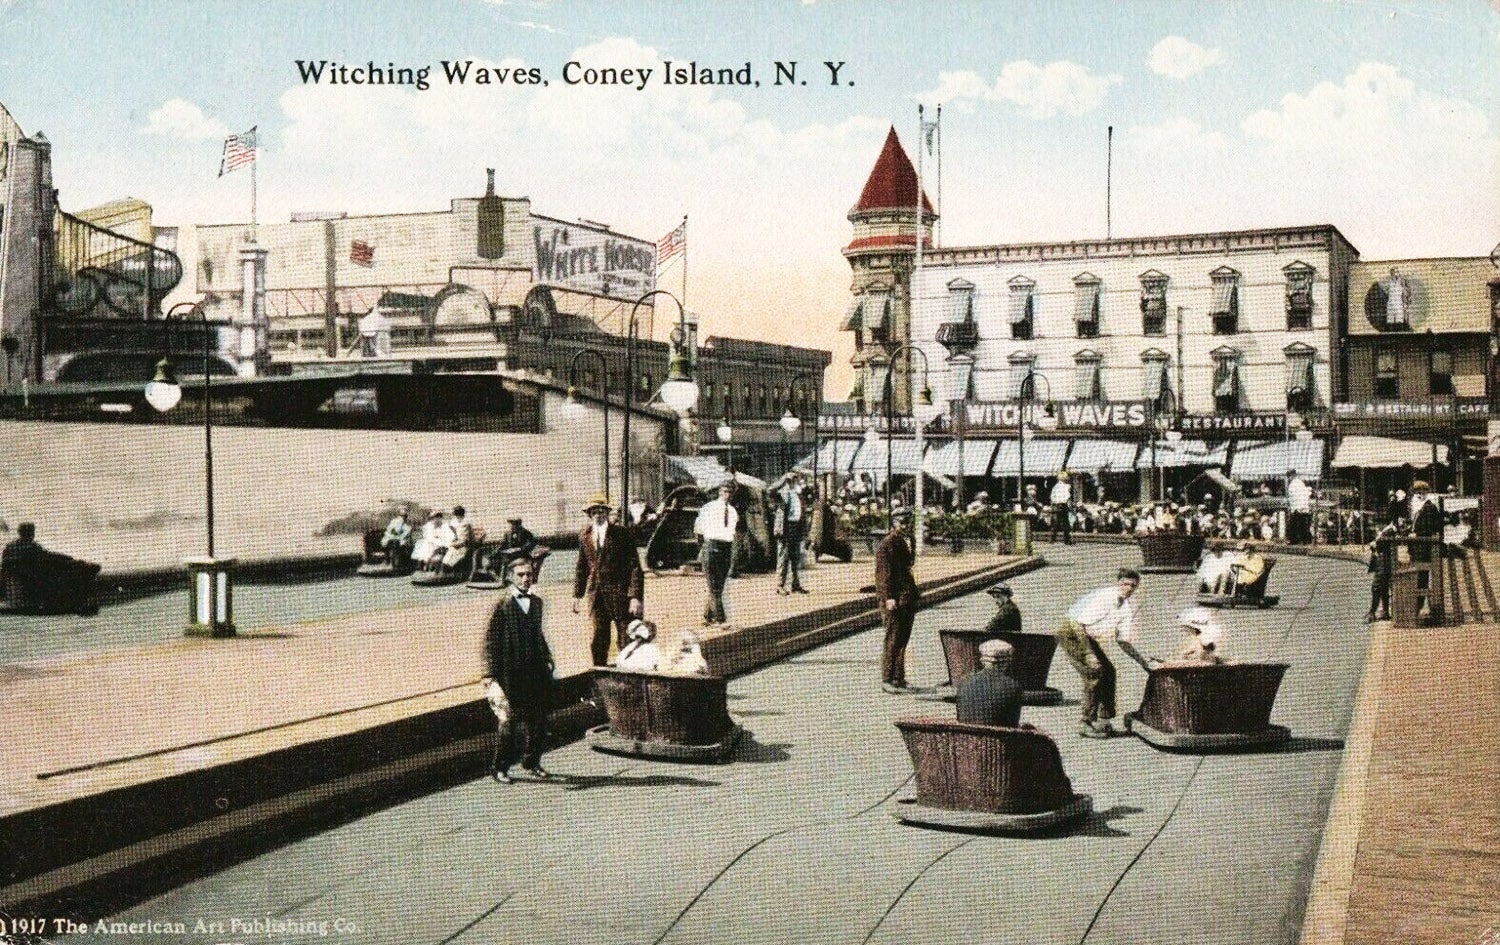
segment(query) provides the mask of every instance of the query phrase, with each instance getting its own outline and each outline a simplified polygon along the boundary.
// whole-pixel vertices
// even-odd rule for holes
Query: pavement
[[[729,764],[679,765],[600,755],[575,742],[547,755],[554,780],[501,786],[483,778],[429,794],[296,841],[171,890],[62,941],[213,943],[231,941],[628,943],[947,942],[955,937],[982,942],[1268,943],[1297,941],[1359,692],[1371,630],[1358,621],[1367,589],[1361,567],[1298,557],[1279,567],[1280,608],[1232,612],[1227,650],[1233,658],[1290,662],[1273,721],[1290,727],[1295,739],[1285,752],[1202,756],[1162,753],[1130,737],[1097,742],[1073,735],[1080,683],[1059,653],[1050,682],[1064,692],[1064,705],[1027,708],[1023,718],[1054,734],[1076,790],[1092,795],[1096,813],[1079,828],[1034,838],[971,835],[901,826],[888,814],[893,801],[911,792],[911,764],[892,721],[906,715],[950,715],[952,707],[879,692],[879,632],[858,634],[731,680],[729,707],[748,735]],[[1011,581],[1030,630],[1050,630],[1078,593],[1111,580],[1114,566],[1139,559],[1131,547],[1046,545],[1052,566]],[[978,593],[921,612],[912,644],[910,678],[935,684],[944,678],[937,630],[987,620],[993,603]],[[1151,575],[1143,585],[1144,651],[1165,655],[1179,643],[1172,616],[1193,598],[1189,575]],[[1145,675],[1121,658],[1119,702],[1125,710],[1140,700]]]

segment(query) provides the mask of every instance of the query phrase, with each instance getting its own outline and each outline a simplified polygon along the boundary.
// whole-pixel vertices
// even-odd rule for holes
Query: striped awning
[[[1158,440],[1155,445],[1154,461],[1157,468],[1177,468],[1187,466],[1223,466],[1227,464],[1228,442],[1222,442],[1210,448],[1203,440],[1182,439],[1176,441]],[[1136,462],[1136,469],[1150,469],[1153,464],[1153,452],[1151,444],[1147,443],[1141,449]]]
[[[881,439],[874,442],[864,442],[849,468],[851,472],[871,474],[877,482],[883,482],[887,469],[887,440]],[[915,475],[918,469],[920,457],[914,440],[896,439],[891,442],[890,464],[892,475]]]
[[[855,439],[825,441],[817,452],[816,468],[821,472],[833,472],[848,473],[858,449],[863,445],[863,440]],[[814,469],[814,455],[810,452],[797,465],[801,468]]]
[[[667,456],[667,477],[669,481],[690,483],[704,489],[715,489],[728,478],[729,474],[727,470],[714,456]]]
[[[988,475],[998,442],[986,439],[965,439],[962,444],[963,462],[963,475],[968,476],[983,476]],[[924,462],[924,470],[935,476],[952,477],[958,475],[960,446],[958,440],[953,440],[936,449],[930,450]]]
[[[1325,446],[1325,441],[1315,438],[1310,440],[1270,441],[1238,441],[1230,468],[1230,477],[1238,482],[1281,478],[1291,469],[1304,479],[1313,480],[1321,479]]]
[[[1424,442],[1403,440],[1374,436],[1350,435],[1344,437],[1336,450],[1332,465],[1338,467],[1377,468],[1425,467],[1431,464],[1434,453],[1432,445]],[[1448,448],[1439,444],[1436,448],[1437,463],[1446,464],[1448,459]]]
[[[1026,441],[1025,452],[1025,473],[1028,478],[1054,476],[1063,468],[1070,441],[1061,439],[1037,439]],[[1021,456],[1017,439],[1001,440],[989,475],[996,477],[1013,477],[1019,474]]]
[[[1074,441],[1072,450],[1068,458],[1067,468],[1074,471],[1090,473],[1109,472],[1133,472],[1136,468],[1136,457],[1140,447],[1139,443],[1131,441],[1117,441],[1094,439],[1079,439]]]

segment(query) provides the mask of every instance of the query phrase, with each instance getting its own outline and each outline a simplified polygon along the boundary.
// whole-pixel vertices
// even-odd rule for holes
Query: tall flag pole
[[[679,254],[682,256],[682,293],[679,301],[686,307],[687,221],[687,215],[685,215],[678,226],[658,240],[656,244],[656,268],[658,275],[667,262]]]
[[[1106,177],[1106,240],[1110,239],[1112,235],[1112,125],[1107,127],[1107,154]]]
[[[936,108],[936,118],[935,125],[936,135],[937,185],[936,189],[937,199],[935,209],[938,215],[935,225],[934,245],[942,245],[941,236],[941,224],[943,211],[942,182],[942,146],[941,123],[941,103]]]
[[[248,131],[238,134],[230,134],[225,140],[219,173],[219,177],[248,165],[251,170],[251,206],[252,242],[255,242],[257,209],[257,181],[256,174],[258,139],[258,126],[253,126]]]
[[[687,263],[688,259],[687,246],[687,222],[688,218],[685,213],[681,226],[683,246],[682,256],[683,256],[681,271],[681,299],[680,299],[685,309],[687,302],[687,294],[686,290],[687,282]]]

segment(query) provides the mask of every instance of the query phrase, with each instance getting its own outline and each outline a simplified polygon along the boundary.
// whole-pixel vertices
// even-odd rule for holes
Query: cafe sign
[[[1335,417],[1341,419],[1389,419],[1398,420],[1449,419],[1483,419],[1488,417],[1488,404],[1484,398],[1445,398],[1440,400],[1422,401],[1362,401],[1334,404],[1331,408]]]

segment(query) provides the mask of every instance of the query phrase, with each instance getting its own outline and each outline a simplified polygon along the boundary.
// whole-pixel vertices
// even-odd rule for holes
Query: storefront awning
[[[1332,465],[1338,467],[1380,468],[1423,467],[1432,464],[1433,446],[1427,443],[1363,435],[1348,435],[1343,438],[1336,451]],[[1436,454],[1438,463],[1447,464],[1447,446],[1438,445]]]
[[[1310,440],[1270,441],[1238,441],[1230,468],[1230,478],[1240,482],[1282,478],[1291,469],[1304,479],[1319,480],[1322,475],[1325,441],[1315,438]]]
[[[1137,442],[1090,439],[1079,439],[1074,441],[1067,466],[1070,470],[1094,474],[1101,472],[1133,472],[1136,468],[1136,457],[1140,448]]]
[[[852,473],[870,473],[877,482],[883,482],[887,471],[887,440],[881,439],[874,442],[863,442],[850,467]],[[891,442],[890,467],[893,475],[915,475],[918,469],[920,455],[917,450],[915,440],[897,439]]]
[[[1176,441],[1162,440],[1156,441],[1154,456],[1155,466],[1159,468],[1177,468],[1187,466],[1223,466],[1227,464],[1228,442],[1222,442],[1210,448],[1203,440],[1180,439]],[[1136,461],[1136,469],[1150,469],[1153,465],[1153,452],[1151,443],[1147,443],[1140,451]]]
[[[997,446],[997,441],[982,439],[965,439],[962,445],[963,461],[963,475],[968,476],[984,476],[988,474]],[[955,477],[959,471],[959,442],[955,440],[928,452],[923,468],[932,476]]]
[[[831,472],[848,473],[855,455],[864,442],[859,439],[847,439],[843,440],[826,440],[818,450],[816,467],[820,473]],[[797,463],[798,467],[810,470],[814,469],[814,455],[810,451]]]
[[[714,456],[667,456],[667,479],[672,482],[692,484],[704,489],[715,489],[728,478],[729,473]]]
[[[1054,476],[1062,469],[1070,441],[1058,439],[1032,439],[1027,442],[1025,448],[1025,473],[1028,478]],[[1018,440],[1001,440],[989,475],[996,477],[1013,477],[1019,474],[1021,457]]]

